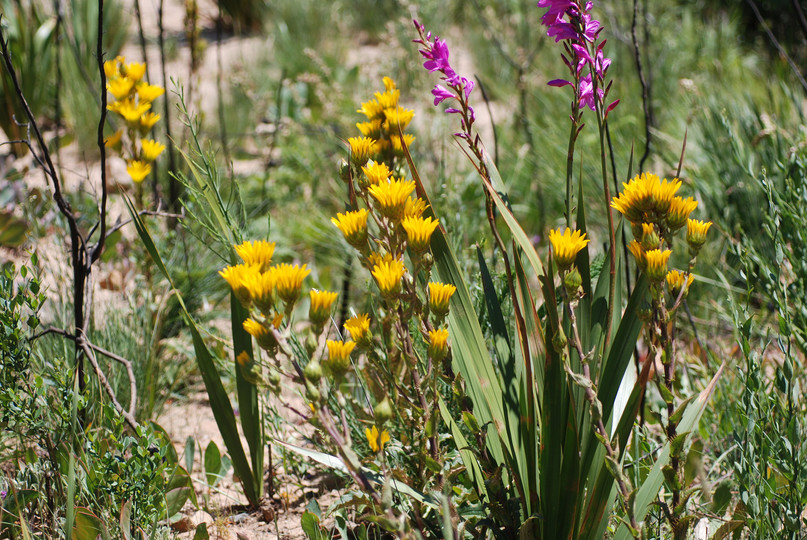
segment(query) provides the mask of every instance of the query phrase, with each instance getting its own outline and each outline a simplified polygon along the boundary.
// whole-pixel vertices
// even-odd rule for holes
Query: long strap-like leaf
[[[253,480],[254,477],[240,439],[232,406],[215,365],[214,359],[207,346],[195,322],[188,311],[180,294],[176,294],[179,304],[191,334],[197,362],[208,394],[213,414],[225,444],[232,459],[234,469],[242,484],[245,494],[251,505],[259,504],[258,491]],[[138,234],[159,270],[175,289],[170,275],[145,224],[141,219],[130,200],[124,196],[125,202]]]

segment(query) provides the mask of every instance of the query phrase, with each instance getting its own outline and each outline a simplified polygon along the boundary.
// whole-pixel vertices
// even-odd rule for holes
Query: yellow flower
[[[383,450],[385,444],[390,441],[389,433],[385,430],[381,430],[380,434],[377,428],[374,424],[371,428],[366,428],[365,431],[368,443],[372,451],[377,453]]]
[[[672,270],[666,274],[666,280],[670,294],[673,298],[677,298],[682,288],[686,288],[683,294],[686,294],[689,288],[694,281],[694,277],[691,273],[687,274],[683,274],[677,270]]]
[[[255,338],[259,346],[263,349],[271,352],[277,349],[278,342],[273,332],[263,324],[252,319],[248,319],[243,322],[243,327],[245,331]]]
[[[277,294],[289,307],[295,303],[299,296],[303,280],[310,272],[305,263],[301,268],[297,265],[283,264],[274,267]]]
[[[641,223],[642,232],[641,239],[641,244],[643,249],[654,249],[659,247],[660,239],[656,231],[654,223]]]
[[[350,137],[348,141],[350,148],[350,158],[353,163],[358,166],[363,166],[376,152],[376,140],[366,137]]]
[[[667,218],[667,226],[672,232],[676,231],[685,225],[691,213],[697,206],[698,202],[691,197],[684,199],[680,197],[674,197],[671,203],[670,209]]]
[[[143,78],[146,70],[146,65],[147,64],[143,63],[132,62],[127,64],[123,65],[121,70],[124,75],[129,78],[136,82]]]
[[[681,186],[681,181],[677,179],[660,181],[657,175],[650,173],[642,173],[623,186],[623,193],[614,198],[611,206],[623,214],[631,223],[648,222],[654,222],[664,217],[669,211],[675,195]]]
[[[387,132],[391,134],[395,134],[399,132],[399,127],[401,131],[405,129],[414,117],[414,111],[399,106],[394,108],[386,108],[384,111],[385,118],[384,127]]]
[[[404,154],[400,136],[396,135],[390,135],[390,140],[393,151],[396,156],[403,156]],[[415,136],[407,133],[403,137],[403,141],[407,148],[410,148],[415,139]]]
[[[357,344],[351,341],[350,342],[327,340],[326,344],[328,351],[328,359],[325,363],[326,367],[335,378],[340,379],[347,372],[350,367],[350,355]]]
[[[349,332],[352,340],[360,344],[366,343],[370,339],[370,334],[369,330],[370,326],[370,320],[367,314],[359,314],[349,319],[344,324],[345,329]]]
[[[142,154],[143,159],[147,161],[153,161],[164,151],[166,147],[158,141],[147,139],[141,140]]]
[[[385,114],[387,109],[398,107],[397,106],[400,95],[400,90],[393,88],[389,88],[383,93],[377,92],[374,94],[377,102]]]
[[[388,167],[384,162],[368,162],[367,166],[362,167],[365,176],[371,185],[387,182],[392,174]]]
[[[439,317],[445,316],[449,311],[449,302],[451,297],[456,291],[456,287],[451,284],[447,284],[432,282],[428,283],[429,297],[429,309]]]
[[[692,219],[688,219],[687,224],[687,229],[686,240],[689,245],[697,250],[701,248],[705,242],[707,233],[713,222],[706,222]]]
[[[238,245],[234,246],[235,251],[246,265],[259,265],[261,272],[265,272],[269,269],[276,245],[276,243],[262,240],[256,241],[246,241]]]
[[[370,120],[377,119],[382,120],[384,116],[383,112],[384,108],[375,100],[362,103],[362,107],[356,111],[363,114]]]
[[[429,344],[428,351],[429,357],[436,361],[442,360],[446,355],[448,351],[448,344],[447,342],[449,334],[448,330],[443,328],[442,328],[429,331]]]
[[[415,217],[421,217],[422,215],[429,206],[421,198],[417,198],[409,197],[406,202],[404,213],[404,218]]]
[[[236,358],[237,363],[241,366],[247,366],[251,361],[251,359],[249,355],[246,351],[242,351]]]
[[[140,117],[140,124],[141,128],[147,132],[149,130],[159,121],[161,115],[151,112],[149,112]]]
[[[127,162],[127,171],[134,182],[140,182],[144,180],[147,175],[151,172],[151,165],[143,161],[137,160],[131,160]]]
[[[656,282],[662,281],[665,277],[667,273],[667,264],[672,252],[671,250],[652,249],[644,252],[644,256],[646,263],[645,271],[649,280]]]
[[[134,101],[130,98],[125,100],[116,102],[107,106],[108,109],[121,115],[127,122],[132,123],[140,122],[142,116],[148,112],[151,106],[149,103],[143,103],[135,105]]]
[[[367,238],[367,219],[369,214],[367,210],[362,208],[361,210],[346,212],[345,214],[337,213],[337,218],[331,218],[332,223],[338,227],[343,234],[347,242],[355,248],[360,249],[365,245]]]
[[[338,295],[336,292],[322,291],[311,289],[310,294],[309,320],[315,325],[320,325],[327,321],[330,315],[331,308]]]
[[[568,227],[561,233],[561,229],[551,230],[549,234],[549,238],[557,265],[561,271],[567,270],[573,263],[577,255],[589,242],[585,234],[578,230],[572,231]]]
[[[611,206],[623,214],[629,221],[633,223],[645,221],[645,216],[654,206],[654,190],[658,182],[658,176],[648,173],[643,173],[635,177],[627,183],[623,183],[623,192],[616,197],[613,198]]]
[[[370,194],[376,201],[378,205],[378,210],[385,216],[394,222],[399,222],[403,216],[406,205],[407,199],[416,187],[414,181],[407,181],[403,179],[392,179],[390,182],[373,185],[368,188]]]
[[[381,261],[373,267],[372,274],[375,279],[382,294],[387,297],[392,297],[399,293],[401,289],[401,281],[405,271],[405,267],[403,261],[395,259],[388,261]]]
[[[401,224],[407,234],[407,241],[410,248],[417,253],[422,253],[429,249],[429,245],[431,236],[439,224],[439,220],[434,220],[430,217],[425,218],[419,217],[411,217],[402,219]]]
[[[644,271],[646,268],[646,262],[645,253],[641,245],[638,241],[634,239],[627,245],[632,254],[635,258],[638,266],[641,271]]]
[[[654,187],[653,196],[655,211],[660,215],[664,215],[669,211],[672,201],[681,185],[681,181],[678,179],[674,179],[670,182],[665,178],[661,183],[657,183]]]
[[[259,263],[251,262],[247,262],[245,266],[255,268],[257,271],[249,273],[243,277],[241,284],[248,290],[251,300],[262,313],[268,316],[271,312],[275,304],[274,292],[276,279],[274,269],[270,269],[265,272],[261,272],[261,267]]]
[[[128,77],[118,77],[110,80],[107,84],[107,90],[118,100],[122,100],[127,97],[128,97],[134,86],[134,81]]]
[[[104,143],[106,147],[118,150],[120,149],[123,131],[121,128],[111,135],[110,135],[104,139]]]
[[[392,78],[387,76],[384,76],[382,80],[383,83],[385,87],[386,91],[390,92],[395,90],[396,88],[396,84]]]
[[[244,307],[249,308],[252,301],[251,292],[247,284],[254,276],[260,273],[258,267],[254,265],[249,266],[240,264],[235,266],[227,266],[218,273],[228,282],[236,297]]]
[[[141,102],[152,102],[157,98],[163,95],[165,91],[163,87],[156,85],[152,85],[144,82],[136,86],[137,93]]]
[[[123,60],[123,57],[119,56],[114,59],[105,61],[104,64],[104,68],[105,74],[108,79],[112,79],[120,76],[120,72],[119,68],[120,64]]]
[[[360,122],[355,125],[365,137],[370,137],[376,139],[381,133],[383,120],[380,117],[366,122]]]

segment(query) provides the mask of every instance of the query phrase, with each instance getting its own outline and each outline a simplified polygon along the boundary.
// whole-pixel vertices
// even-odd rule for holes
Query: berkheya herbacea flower
[[[539,0],[538,7],[549,8],[542,18],[542,24],[548,28],[547,35],[555,38],[556,42],[564,41],[566,52],[562,57],[570,72],[573,80],[559,79],[550,80],[548,84],[555,87],[572,86],[576,93],[580,107],[587,107],[592,110],[596,110],[598,102],[602,104],[607,93],[605,81],[606,73],[611,63],[610,59],[604,56],[603,50],[606,40],[597,43],[602,26],[600,22],[593,19],[590,13],[594,2],[583,3],[578,0]],[[603,114],[607,115],[618,103],[618,99],[606,107]],[[590,72],[583,75],[583,71],[586,66],[590,66]]]

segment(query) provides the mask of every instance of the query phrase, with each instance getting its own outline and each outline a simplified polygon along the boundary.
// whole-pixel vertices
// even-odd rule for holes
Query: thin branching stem
[[[578,354],[583,371],[584,384],[579,384],[583,389],[592,412],[592,428],[596,431],[603,446],[615,470],[612,473],[617,484],[625,511],[630,522],[630,531],[634,538],[640,538],[641,534],[639,525],[635,518],[633,505],[631,499],[632,488],[627,477],[623,472],[619,464],[620,457],[618,451],[612,445],[609,434],[604,424],[601,413],[602,406],[596,394],[589,366],[589,360],[590,352],[585,354],[580,337],[573,303],[570,299],[568,291],[562,287],[563,303],[566,308],[572,332],[572,345]],[[568,360],[563,365],[573,376]],[[580,376],[574,373],[575,377]]]

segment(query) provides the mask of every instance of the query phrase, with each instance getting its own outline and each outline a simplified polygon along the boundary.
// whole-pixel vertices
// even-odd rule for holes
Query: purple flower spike
[[[446,110],[447,113],[463,115],[462,121],[464,125],[467,119],[470,124],[474,122],[474,111],[468,104],[469,96],[475,86],[474,82],[456,73],[450,65],[449,60],[450,53],[446,42],[438,37],[431,39],[431,33],[427,33],[424,26],[415,20],[414,24],[421,38],[413,41],[423,46],[419,51],[426,60],[423,67],[431,72],[439,71],[442,75],[441,79],[445,82],[446,86],[439,84],[435,85],[431,92],[434,97],[435,106],[448,99],[456,99],[461,107],[451,107]],[[464,126],[467,130],[470,126]]]
[[[551,80],[548,84],[555,87],[571,86],[576,89],[579,106],[596,110],[598,103],[603,109],[604,90],[606,86],[605,75],[611,63],[611,59],[604,57],[603,48],[606,40],[597,42],[602,26],[600,21],[594,20],[589,12],[593,6],[593,1],[573,0],[539,0],[538,7],[549,8],[542,18],[542,24],[548,27],[547,35],[555,38],[556,43],[562,40],[569,42],[565,45],[567,53],[561,55],[570,72],[571,81],[560,79]],[[606,113],[614,107],[616,103],[612,103]],[[596,96],[594,90],[595,84],[598,88]],[[596,79],[592,81],[592,72]]]

